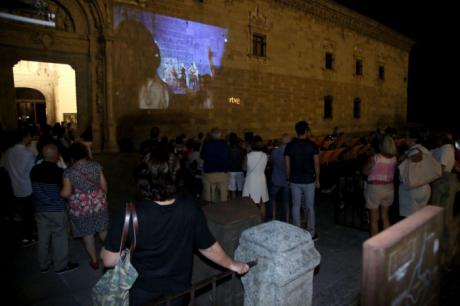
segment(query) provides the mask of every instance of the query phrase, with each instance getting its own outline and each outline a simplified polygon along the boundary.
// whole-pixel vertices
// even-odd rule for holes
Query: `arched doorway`
[[[21,88],[16,88],[16,96],[17,116],[17,120],[21,123],[33,122],[38,124],[43,125],[47,123],[46,108],[46,103],[45,96],[39,91],[35,89],[29,88]]]
[[[16,100],[18,103],[18,88],[31,88],[39,91],[44,96],[46,112],[46,120],[43,122],[52,125],[63,122],[72,122],[75,128],[77,121],[77,112],[76,89],[75,71],[70,65],[43,62],[25,61],[20,60],[13,68],[14,84],[16,88]],[[36,108],[40,109],[41,105],[35,103]],[[23,107],[22,110],[25,110],[24,106],[29,105],[22,102]],[[19,90],[19,92],[24,92],[24,90]],[[33,108],[30,104],[28,107]],[[18,117],[21,115],[18,112]]]
[[[110,56],[112,40],[111,30],[107,30],[110,20],[110,12],[106,9],[107,1],[93,0],[19,0],[4,2],[0,1],[0,32],[0,53],[2,57],[0,64],[0,123],[4,128],[12,130],[17,126],[17,113],[15,83],[12,68],[21,60],[40,62],[64,64],[70,65],[75,71],[78,134],[82,135],[84,131],[91,130],[93,136],[91,140],[94,151],[107,150],[114,150],[116,146],[115,126],[112,119],[111,82],[111,69]],[[49,119],[52,108],[48,103],[47,110]],[[22,4],[9,6],[4,3],[17,3]],[[21,87],[35,88],[30,85],[22,84]],[[8,15],[12,18],[2,18]],[[46,98],[46,93],[39,89],[43,93]],[[32,5],[39,2],[40,5]],[[59,117],[54,120],[59,121]]]

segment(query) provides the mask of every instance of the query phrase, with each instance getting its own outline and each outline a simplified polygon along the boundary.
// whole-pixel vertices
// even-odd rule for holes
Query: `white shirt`
[[[454,167],[455,163],[455,151],[453,145],[449,144],[445,144],[440,147],[433,150],[432,151],[433,157],[444,166],[444,171],[447,172],[451,172]]]
[[[31,170],[35,163],[35,157],[31,150],[22,144],[17,144],[6,151],[5,156],[5,167],[9,174],[13,191],[15,197],[26,197],[32,195],[32,187],[30,178],[30,174]]]

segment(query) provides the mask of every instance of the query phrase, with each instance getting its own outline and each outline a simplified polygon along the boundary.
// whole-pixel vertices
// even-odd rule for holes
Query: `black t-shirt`
[[[243,165],[246,154],[245,150],[239,146],[233,146],[231,147],[230,148],[229,169],[230,172],[243,172]]]
[[[309,184],[315,182],[315,176],[314,161],[313,156],[319,154],[319,151],[317,145],[311,141],[307,139],[295,139],[287,145],[285,149],[284,156],[289,156],[290,160],[290,182],[300,184]]]
[[[210,232],[203,211],[196,205],[178,200],[170,205],[159,205],[152,201],[145,200],[136,204],[139,228],[136,249],[130,261],[138,272],[139,276],[133,286],[153,292],[177,293],[189,289],[191,285],[193,253],[194,248],[206,249],[213,245],[216,240]],[[111,252],[118,252],[119,250],[125,212],[124,208],[112,217],[104,247]],[[130,227],[130,235],[132,232],[132,227]]]

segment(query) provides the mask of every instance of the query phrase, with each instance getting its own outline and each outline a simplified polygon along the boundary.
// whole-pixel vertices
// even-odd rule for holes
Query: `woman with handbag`
[[[420,138],[418,134],[412,133],[411,137],[406,139],[406,143],[409,148],[405,154],[401,163],[398,167],[400,174],[399,199],[399,208],[401,216],[406,217],[426,206],[430,198],[431,192],[430,183],[441,176],[442,172],[441,166],[433,157],[431,152],[426,148],[420,144]]]
[[[249,268],[247,264],[235,261],[228,256],[210,232],[203,212],[199,206],[175,197],[176,189],[171,169],[166,159],[162,159],[154,151],[151,165],[142,164],[137,167],[135,175],[142,199],[136,203],[135,209],[137,216],[134,228],[138,228],[136,236],[133,232],[130,225],[127,245],[135,245],[135,251],[130,258],[130,262],[138,274],[129,291],[129,306],[143,305],[160,300],[167,296],[174,295],[190,289],[191,285],[193,254],[195,248],[208,259],[224,267],[241,274],[247,272]],[[126,216],[125,209],[117,211],[111,220],[105,245],[101,252],[101,256],[106,267],[113,267],[118,264],[121,258],[119,250]],[[182,305],[187,305],[189,293],[171,301],[171,306]]]
[[[108,214],[106,194],[107,190],[107,185],[106,180],[102,171],[102,166],[97,162],[89,159],[89,155],[87,147],[83,143],[76,142],[71,145],[69,150],[72,166],[64,171],[63,186],[61,192],[61,196],[68,199],[69,209],[69,213],[74,239],[82,236],[85,248],[90,257],[90,266],[95,270],[99,269],[99,262],[96,251],[94,234],[98,233],[101,240],[104,241],[106,236],[108,224]]]

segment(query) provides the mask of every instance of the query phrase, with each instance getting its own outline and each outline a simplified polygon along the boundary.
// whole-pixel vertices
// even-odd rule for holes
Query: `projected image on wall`
[[[159,80],[155,81],[151,77],[139,90],[139,106],[144,109],[153,108],[168,108],[170,96],[168,93],[183,95],[200,93],[208,91],[207,85],[214,78],[216,69],[220,67],[227,39],[227,29],[205,24],[156,14],[125,6],[115,6],[113,15],[115,32],[125,21],[133,21],[142,24],[150,33],[157,52],[154,56],[159,60],[159,64],[155,64],[150,68],[155,71]],[[213,108],[212,93],[203,95],[202,108]],[[167,85],[169,91],[164,91],[163,84]]]

